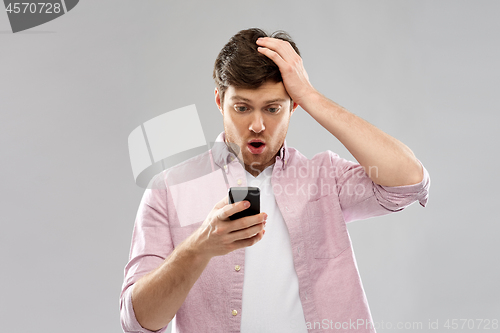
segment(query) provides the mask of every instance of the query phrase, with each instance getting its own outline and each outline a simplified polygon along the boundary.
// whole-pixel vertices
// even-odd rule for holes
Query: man
[[[122,326],[125,332],[163,332],[174,317],[174,331],[180,332],[321,332],[330,330],[364,332],[375,332],[356,264],[345,222],[399,211],[416,200],[426,205],[430,180],[427,172],[407,146],[326,98],[311,85],[296,46],[286,33],[279,32],[268,37],[261,29],[247,29],[233,36],[221,51],[215,63],[214,78],[216,82],[215,101],[223,116],[224,130],[210,151],[163,172],[153,179],[151,189],[146,190],[136,219],[129,262],[126,267],[121,300]],[[310,161],[293,148],[287,147],[285,139],[290,118],[299,105],[343,144],[360,164],[342,159],[330,151],[318,154]],[[262,213],[232,221],[227,217],[246,208],[244,201],[229,205],[225,189],[249,184],[260,186]]]

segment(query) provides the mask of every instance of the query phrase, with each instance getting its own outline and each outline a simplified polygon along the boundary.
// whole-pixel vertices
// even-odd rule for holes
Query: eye
[[[271,107],[267,108],[267,111],[271,113],[275,114],[279,112],[281,108],[281,106],[277,106],[275,107]]]
[[[235,105],[234,108],[237,112],[244,112],[248,110],[249,109],[245,106],[241,105]]]

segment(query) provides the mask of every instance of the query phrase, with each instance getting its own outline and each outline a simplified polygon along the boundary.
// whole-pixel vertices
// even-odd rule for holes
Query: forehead
[[[282,82],[267,82],[255,89],[242,88],[236,87],[230,85],[227,89],[225,93],[225,100],[231,103],[237,102],[258,103],[262,103],[277,102],[282,103],[289,102],[290,98]]]

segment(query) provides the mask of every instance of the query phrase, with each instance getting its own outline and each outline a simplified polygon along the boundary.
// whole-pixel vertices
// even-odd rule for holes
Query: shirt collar
[[[225,142],[225,132],[221,132],[216,139],[212,147],[212,154],[214,161],[218,166],[222,168],[226,165],[232,162],[236,158],[235,154],[231,151]],[[283,170],[287,164],[288,154],[286,140],[286,138],[283,144],[278,153],[276,160],[280,159],[283,162],[278,164]]]

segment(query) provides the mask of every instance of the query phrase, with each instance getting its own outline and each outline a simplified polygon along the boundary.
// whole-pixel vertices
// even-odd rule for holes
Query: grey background
[[[195,103],[208,141],[213,141],[222,128],[222,118],[214,104],[212,66],[220,48],[240,29],[256,26],[271,32],[279,28],[288,31],[297,42],[312,84],[322,93],[407,144],[428,169],[432,179],[429,205],[425,209],[416,204],[400,213],[348,225],[362,278],[375,323],[422,322],[426,333],[429,321],[438,321],[442,332],[445,319],[500,319],[498,216],[498,128],[500,60],[500,2],[491,1],[198,1],[113,1],[81,1],[71,12],[51,22],[22,33],[12,35],[5,11],[0,14],[0,109],[1,177],[0,207],[1,217],[0,248],[1,275],[0,322],[1,331],[72,332],[120,332],[118,302],[136,212],[144,189],[134,185],[126,139],[135,127],[159,114]],[[343,146],[300,108],[292,118],[286,141],[309,157],[328,148],[352,160]]]

